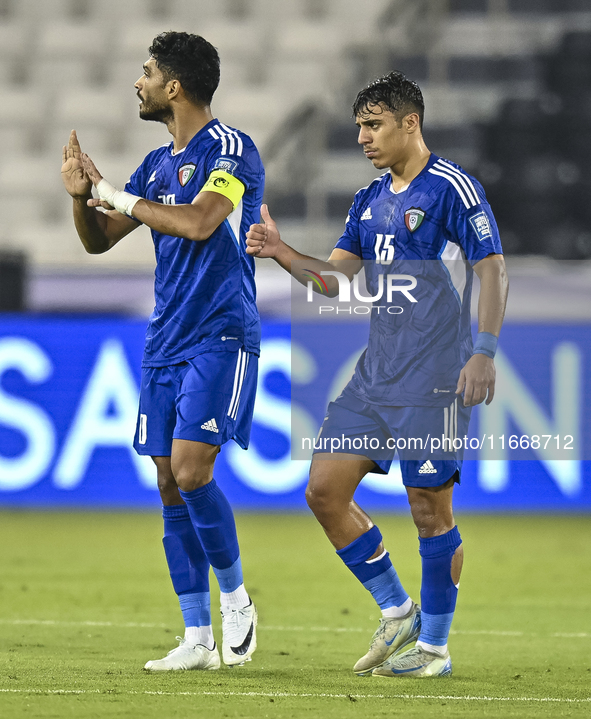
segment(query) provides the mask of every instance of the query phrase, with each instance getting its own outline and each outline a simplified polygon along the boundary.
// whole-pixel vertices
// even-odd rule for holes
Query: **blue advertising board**
[[[137,411],[137,398],[145,321],[112,317],[62,317],[5,315],[0,318],[0,507],[158,508],[155,468],[150,459],[137,456],[131,446]],[[591,373],[591,326],[556,326],[508,324],[504,327],[497,359],[498,381],[494,403],[473,413],[472,427],[476,436],[531,438],[541,428],[552,437],[576,436],[572,459],[550,459],[535,448],[521,446],[519,456],[507,445],[502,454],[491,454],[486,447],[468,452],[460,487],[456,493],[456,508],[484,511],[591,511],[591,452],[589,448]],[[293,420],[315,437],[327,404],[350,375],[352,362],[364,347],[364,327],[351,323],[345,357],[337,362],[330,352],[330,327],[311,324],[292,341],[289,322],[264,322],[259,385],[250,450],[244,451],[232,442],[224,447],[216,464],[216,477],[235,507],[254,510],[304,510],[308,461],[291,459],[290,439]],[[368,475],[358,490],[358,501],[369,509],[406,509],[407,503],[396,462],[388,476]],[[291,384],[306,388],[306,401],[291,400]]]

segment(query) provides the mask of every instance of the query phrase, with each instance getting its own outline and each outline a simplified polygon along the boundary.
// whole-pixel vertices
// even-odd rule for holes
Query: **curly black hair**
[[[393,71],[372,82],[359,92],[352,107],[354,117],[369,114],[371,107],[381,105],[394,114],[400,122],[405,115],[415,111],[419,116],[420,126],[422,131],[424,112],[424,102],[421,90],[417,84],[398,71]]]
[[[159,34],[153,41],[148,51],[163,74],[165,82],[177,78],[190,101],[197,105],[209,105],[218,86],[220,78],[220,60],[216,48],[199,35],[170,31]]]

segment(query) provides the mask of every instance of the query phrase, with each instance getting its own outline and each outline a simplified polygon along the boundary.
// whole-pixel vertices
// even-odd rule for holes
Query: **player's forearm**
[[[277,250],[274,256],[275,261],[284,269],[292,275],[300,284],[305,285],[311,280],[309,274],[305,274],[305,269],[319,274],[323,271],[334,271],[335,267],[330,263],[298,252],[293,248],[280,240]],[[328,289],[329,296],[337,296],[339,288],[338,282],[335,277],[327,276],[324,278]]]
[[[193,204],[175,205],[165,205],[147,200],[141,198],[133,207],[133,216],[153,230],[161,233],[194,241],[204,241],[208,239],[225,218],[222,216],[218,217],[198,206]]]
[[[100,254],[105,252],[111,248],[113,244],[107,233],[107,224],[108,220],[106,215],[93,208],[87,206],[87,199],[91,199],[91,195],[87,197],[77,197],[73,199],[73,212],[75,227],[81,241],[87,252],[91,254]]]
[[[508,280],[503,258],[488,258],[479,263],[480,291],[478,306],[478,331],[490,333],[498,337],[503,323],[508,292]]]

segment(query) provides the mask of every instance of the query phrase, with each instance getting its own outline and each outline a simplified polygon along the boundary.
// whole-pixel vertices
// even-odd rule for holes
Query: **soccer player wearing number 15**
[[[396,71],[370,84],[358,94],[353,109],[365,155],[377,169],[388,170],[356,195],[342,235],[327,262],[302,255],[284,243],[265,205],[262,213],[265,224],[255,224],[247,233],[248,252],[260,257],[272,257],[305,286],[312,273],[322,273],[330,295],[339,293],[334,270],[352,279],[364,266],[368,296],[376,298],[384,272],[412,280],[414,296],[379,312],[384,299],[374,302],[367,348],[359,360],[352,379],[328,410],[311,465],[307,501],[344,563],[372,594],[383,614],[368,652],[355,663],[354,671],[360,675],[427,677],[449,675],[452,669],[447,641],[456,602],[463,555],[462,541],[451,510],[454,485],[460,481],[462,458],[452,442],[466,433],[471,406],[493,398],[495,378],[494,357],[508,290],[498,230],[481,186],[460,167],[429,152],[422,138],[423,100],[419,87]],[[406,593],[383,544],[380,531],[354,500],[355,490],[367,472],[388,473],[394,455],[391,440],[400,441],[401,474],[418,534],[422,565],[421,608]],[[470,326],[470,299],[473,269],[481,280],[478,315],[480,331],[473,347]],[[448,449],[435,456],[428,445],[410,453],[405,439],[429,436],[445,437]],[[378,455],[369,452],[365,437],[371,447],[391,448]],[[403,648],[416,641],[416,646],[402,653]],[[338,445],[339,456],[327,450]]]
[[[209,106],[219,81],[219,58],[216,49],[200,36],[170,32],[155,37],[141,78],[136,83],[141,119],[165,123],[174,140],[149,154],[121,192],[103,178],[89,157],[82,153],[74,130],[63,154],[62,178],[73,201],[74,221],[83,246],[92,254],[104,253],[142,223],[151,228],[156,257],[155,308],[148,325],[142,370],[139,416],[134,445],[139,454],[151,456],[156,465],[164,519],[164,547],[173,586],[178,596],[185,625],[185,637],[165,658],[147,662],[146,670],[219,669],[220,659],[210,623],[209,567],[213,568],[221,590],[223,660],[228,666],[247,662],[256,648],[256,610],[244,586],[234,518],[228,501],[213,478],[214,463],[222,444],[233,438],[244,450],[248,445],[254,405],[261,326],[255,302],[254,259],[245,253],[245,234],[250,224],[259,218],[265,172],[257,150],[249,137],[213,118]],[[100,197],[92,200],[92,185]]]

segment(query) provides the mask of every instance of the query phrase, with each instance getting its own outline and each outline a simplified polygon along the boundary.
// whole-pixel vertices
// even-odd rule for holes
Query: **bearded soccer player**
[[[452,441],[466,434],[471,406],[493,399],[495,379],[494,356],[502,323],[508,287],[498,230],[481,185],[458,166],[429,152],[422,137],[424,102],[418,85],[394,71],[360,91],[352,108],[359,130],[358,142],[375,168],[387,171],[356,194],[343,234],[326,263],[301,254],[284,243],[265,205],[262,209],[264,224],[254,224],[247,234],[248,252],[259,257],[270,257],[305,285],[311,272],[323,273],[331,296],[339,291],[333,271],[344,273],[351,280],[364,264],[369,296],[377,297],[381,272],[402,273],[415,282],[416,294],[390,314],[373,305],[368,346],[359,361],[353,377],[337,400],[330,404],[315,449],[306,496],[310,507],[345,564],[374,597],[383,614],[368,651],[353,667],[358,675],[429,677],[451,675],[452,665],[447,643],[456,603],[463,558],[462,539],[453,517],[452,498],[455,484],[460,482],[462,458]],[[400,453],[402,476],[417,531],[422,564],[421,607],[408,596],[393,566],[378,528],[354,500],[355,490],[367,472],[388,473],[395,449],[374,457],[363,443],[335,442],[342,454],[326,452],[332,439],[369,437],[385,448],[390,440],[417,436],[424,427],[448,440],[447,452],[432,454],[426,449]],[[481,280],[478,315],[478,335],[473,345],[470,326],[470,299],[473,270]]]
[[[261,325],[255,303],[254,260],[245,253],[245,232],[260,216],[265,171],[251,138],[212,117],[210,102],[219,82],[219,57],[214,47],[200,36],[168,31],[154,38],[141,78],[135,84],[140,102],[140,118],[165,123],[174,140],[149,153],[121,192],[104,179],[88,156],[82,153],[74,130],[63,152],[62,180],[73,199],[74,222],[83,245],[91,255],[106,252],[142,223],[151,228],[156,254],[155,309],[149,321],[143,358],[139,413],[134,445],[139,454],[151,456],[157,467],[158,485],[163,505],[165,555],[186,628],[181,643],[164,658],[147,662],[145,669],[155,671],[192,669],[213,670],[220,668],[220,655],[213,637],[210,612],[209,569],[211,565],[220,587],[223,637],[222,658],[228,666],[247,662],[256,648],[256,610],[244,586],[234,518],[228,501],[213,477],[215,459],[223,444],[233,438],[244,450],[248,446],[255,395]],[[91,186],[95,186],[100,199],[92,199]]]

